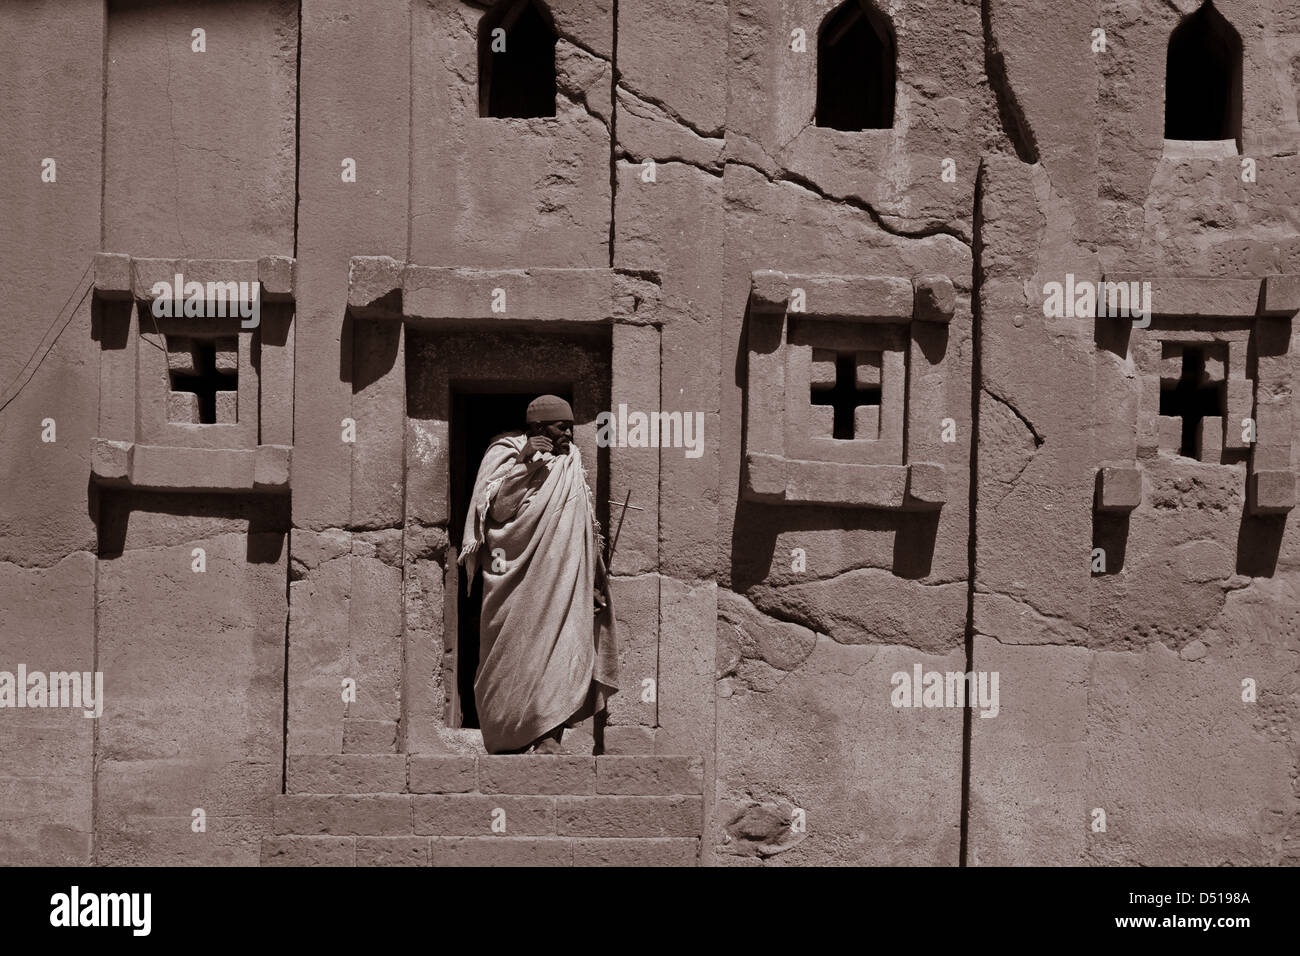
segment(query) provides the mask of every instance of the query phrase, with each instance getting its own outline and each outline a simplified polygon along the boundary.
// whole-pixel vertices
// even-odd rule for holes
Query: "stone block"
[[[659,531],[660,455],[638,449],[614,446],[609,449],[611,520],[616,526],[626,496],[631,493],[630,505],[620,535],[612,573],[626,575],[655,570],[660,546]],[[612,347],[610,393],[613,406],[626,402],[629,409],[654,409],[659,407],[661,392],[660,329],[619,323],[612,329]]]
[[[876,405],[858,406],[854,410],[854,440],[878,440],[880,435],[880,406]]]
[[[555,833],[555,797],[546,796],[454,794],[450,795],[414,795],[414,827],[417,834],[459,836],[527,836],[550,835]]]
[[[431,794],[466,793],[476,790],[476,761],[474,757],[442,754],[420,755],[412,754],[409,759],[409,788],[412,793]]]
[[[354,256],[349,263],[348,304],[350,308],[360,310],[377,305],[381,300],[396,293],[400,294],[404,264],[390,256]],[[401,302],[393,302],[397,307]]]
[[[484,269],[407,266],[402,272],[402,308],[407,316],[425,319],[518,320],[549,322],[608,322],[621,310],[616,301],[616,278],[611,269]]]
[[[318,795],[297,794],[276,797],[273,804],[273,826],[275,834],[353,836],[394,836],[412,834],[412,800],[410,796],[382,794],[344,795],[340,794]]]
[[[956,310],[956,294],[951,280],[945,275],[917,276],[913,281],[914,295],[913,318],[919,321],[942,323],[950,323]]]
[[[134,446],[132,461],[131,483],[138,488],[177,490],[252,490],[255,458],[252,449],[229,449],[183,448],[140,444]]]
[[[214,361],[216,371],[226,374],[237,374],[239,370],[239,356],[238,341],[232,337],[224,337],[216,340],[214,344]]]
[[[1264,281],[1264,299],[1262,312],[1269,315],[1293,315],[1300,311],[1300,275],[1296,274],[1267,276]]]
[[[1182,440],[1182,418],[1175,416],[1169,416],[1159,415],[1157,421],[1159,449],[1163,453],[1178,455]]]
[[[430,840],[431,866],[479,867],[504,866],[513,867],[566,867],[572,865],[575,842],[567,839],[494,836],[477,836],[473,837],[435,837]]]
[[[770,270],[757,270],[752,273],[751,278],[750,303],[753,310],[762,312],[785,313],[790,296],[788,276],[781,272]]]
[[[655,729],[650,726],[606,726],[604,733],[604,751],[606,755],[628,755],[651,754],[655,753]]]
[[[407,788],[407,775],[406,756],[401,754],[304,754],[290,756],[288,762],[287,787],[288,793],[315,794],[404,793]]]
[[[594,794],[596,781],[595,758],[587,756],[541,755],[500,755],[478,757],[479,790],[484,793],[533,794]]]
[[[702,831],[703,799],[699,796],[608,796],[578,797],[557,797],[556,806],[556,832],[565,835],[617,837],[681,837],[698,836]]]
[[[252,283],[258,280],[258,261],[242,259],[238,260],[207,258],[184,259],[183,266],[184,283],[197,282],[203,285],[206,289],[209,283]]]
[[[577,839],[573,841],[573,866],[603,866],[636,867],[645,866],[690,867],[699,865],[699,839],[665,837],[640,838]]]
[[[1103,512],[1126,512],[1131,511],[1140,505],[1142,496],[1142,474],[1140,469],[1135,466],[1116,465],[1098,468],[1095,505],[1097,510]]]
[[[881,387],[882,381],[882,356],[880,352],[872,351],[857,351],[855,365],[855,383],[858,388]]]
[[[1281,470],[1253,471],[1249,477],[1248,490],[1251,512],[1257,514],[1285,514],[1294,508],[1296,499],[1295,490],[1295,476],[1293,472]]]
[[[394,837],[356,837],[355,866],[428,866],[430,858],[429,838],[422,836],[398,836]]]
[[[238,391],[218,391],[215,395],[215,424],[235,424],[238,420]]]
[[[183,274],[184,260],[132,257],[131,264],[132,297],[139,302],[152,302],[154,298],[153,287],[160,282],[170,286],[174,285],[175,276],[179,273]]]
[[[270,489],[287,489],[290,482],[292,450],[290,446],[276,445],[260,445],[255,449],[253,482],[255,487]]]
[[[356,839],[352,837],[312,836],[266,836],[261,839],[260,865],[300,867],[307,866],[354,866],[356,862]]]
[[[945,469],[942,464],[925,462],[916,462],[907,466],[907,507],[914,510],[930,510],[941,507],[947,500]]]
[[[131,256],[123,254],[97,253],[95,257],[94,284],[97,295],[102,299],[125,300],[131,299]]]
[[[814,388],[833,388],[836,383],[836,371],[837,353],[834,349],[813,348],[810,364],[810,385]]]
[[[188,392],[169,391],[167,399],[167,421],[185,424],[198,424],[200,416],[199,397],[196,393]]]
[[[343,753],[363,753],[367,754],[392,753],[396,751],[397,737],[397,722],[393,720],[381,720],[349,717],[343,720]]]
[[[656,721],[657,704],[643,700],[641,691],[644,679],[657,679],[659,644],[659,608],[660,580],[655,574],[631,577],[614,576],[609,580],[615,618],[619,658],[619,692],[610,698],[608,706],[610,720],[619,725],[638,725],[652,728]],[[609,742],[607,729],[606,747]]]
[[[906,496],[909,466],[897,465],[865,465],[811,461],[791,461],[780,457],[750,454],[747,458],[747,492],[757,500],[773,500],[793,504],[816,504],[894,509],[902,508],[910,501]],[[918,506],[924,503],[918,498]]]
[[[195,375],[198,371],[195,359],[195,341],[193,337],[181,335],[165,335],[167,365],[168,371],[174,375]]]
[[[1226,383],[1226,418],[1223,436],[1223,447],[1234,450],[1243,450],[1251,444],[1243,439],[1244,428],[1242,423],[1245,419],[1254,417],[1253,407],[1254,401],[1254,380],[1230,378]]]
[[[1105,282],[1151,282],[1151,306],[1153,315],[1191,316],[1255,316],[1260,294],[1260,279],[1192,277],[1154,277],[1137,273],[1105,275]]]
[[[691,586],[669,576],[661,579],[659,654],[658,660],[656,752],[664,754],[702,754],[708,759],[713,750],[716,700],[716,627],[718,609],[717,586],[711,582],[702,582]]]
[[[814,404],[804,410],[803,430],[811,437],[826,438],[833,438],[834,428],[834,408],[828,405]],[[856,410],[855,412],[855,426],[856,424]]]
[[[1197,458],[1202,461],[1217,463],[1221,460],[1224,443],[1224,418],[1217,416],[1207,416],[1201,420],[1198,427],[1196,443]]]
[[[271,301],[293,299],[294,293],[295,259],[287,256],[263,256],[258,261],[257,271],[261,299]]]
[[[127,480],[130,475],[134,443],[97,438],[92,440],[91,471],[97,478],[107,480]]]
[[[648,795],[701,794],[703,785],[703,762],[700,757],[684,756],[617,756],[608,754],[596,758],[596,791],[600,794],[623,795]]]

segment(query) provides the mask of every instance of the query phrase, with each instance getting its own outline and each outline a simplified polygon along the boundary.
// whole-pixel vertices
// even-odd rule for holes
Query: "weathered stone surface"
[[[425,837],[357,837],[356,842],[356,866],[428,866],[430,857],[429,839]]]
[[[1024,0],[874,3],[897,47],[893,109],[881,128],[833,129],[817,89],[830,4],[813,0],[553,0],[555,115],[500,119],[479,114],[495,61],[479,62],[479,26],[502,11],[478,0],[155,5],[36,0],[0,9],[0,264],[6,278],[0,328],[0,668],[102,669],[106,711],[98,724],[67,710],[0,708],[0,863],[357,865],[1292,864],[1300,860],[1295,733],[1300,538],[1294,529],[1300,233],[1296,60],[1300,15],[1288,0],[1218,0],[1213,7],[1241,37],[1241,117],[1204,140],[1164,139],[1170,35],[1201,0],[1058,5],[1051,16]],[[541,389],[568,391],[605,535],[632,492],[612,570],[622,672],[608,715],[565,734],[575,757],[488,756],[467,705],[475,644],[457,562],[482,410]],[[264,309],[256,331],[152,314],[153,286],[182,272],[189,281],[260,281]],[[916,671],[1000,677],[998,712],[898,703]],[[597,445],[597,415],[622,408],[701,422],[693,443]],[[1151,291],[1137,315],[1104,316],[1048,291],[1105,280]],[[209,399],[194,341],[214,334],[221,342]],[[206,52],[189,49],[194,22],[206,29]]]
[[[458,836],[527,836],[550,835],[556,833],[556,798],[539,796],[455,794],[432,796],[414,795],[414,825],[416,834]]]
[[[276,798],[274,805],[274,827],[277,834],[326,834],[338,836],[398,836],[412,834],[412,797],[386,794],[331,795],[288,795]]]
[[[401,793],[407,790],[407,758],[404,754],[362,755],[325,754],[321,755],[289,755],[287,792],[315,794],[376,792],[385,793]]]
[[[409,778],[409,787],[412,793],[462,793],[477,790],[477,778],[476,759],[471,756],[443,755],[412,755],[410,759]]]
[[[961,709],[902,709],[891,706],[891,675],[899,671],[910,674],[915,663],[940,671],[962,670],[961,654],[934,656],[896,645],[846,645],[761,616],[733,595],[720,602],[718,709],[718,801],[706,837],[719,864],[758,858],[791,865],[853,861],[877,863],[955,865],[960,827],[960,776],[949,772],[960,759]],[[908,833],[906,840],[878,842],[869,837],[877,832]],[[806,831],[793,830],[794,810],[803,810]]]
[[[606,755],[596,758],[596,792],[601,794],[648,795],[671,794],[690,794],[702,792],[703,764],[701,757],[671,756],[616,756]]]
[[[435,837],[430,842],[432,866],[531,866],[564,867],[573,865],[574,853],[574,842],[566,839],[498,836],[476,837]]]
[[[694,866],[698,863],[699,841],[694,839],[663,837],[636,839],[615,838],[605,839],[582,839],[574,841],[574,866]]]
[[[5,709],[0,714],[0,748],[6,756],[0,768],[0,861],[8,865],[85,865],[90,862],[93,825],[91,766],[94,758],[95,720],[84,717],[85,709]],[[25,568],[6,562],[0,563],[0,634],[4,634],[2,669],[13,673],[21,662],[32,671],[94,671],[94,556],[78,551],[49,568]],[[52,593],[60,596],[55,603],[47,599]]]
[[[629,796],[595,796],[591,797],[561,797],[556,800],[557,832],[561,834],[589,836],[624,836],[681,837],[697,835],[702,825],[702,798],[689,796],[655,797]]]
[[[357,866],[356,839],[351,837],[309,836],[269,836],[263,838],[261,845],[260,866]]]
[[[169,514],[170,502],[133,493],[111,506],[126,524],[118,556],[100,560],[98,579],[98,667],[104,673],[105,699],[99,732],[99,862],[255,863],[260,835],[270,831],[270,799],[281,786],[287,556],[284,532],[247,533],[249,521],[270,528],[276,514],[252,503],[230,515],[192,506],[189,526]],[[190,830],[191,814],[197,807],[207,814],[207,834]],[[196,574],[194,548],[202,548],[203,572]],[[149,593],[152,600],[137,603],[127,596]],[[117,509],[130,506],[129,519]]]
[[[595,758],[588,756],[521,755],[517,756],[486,756],[478,758],[478,789],[484,793],[552,794],[594,794],[596,777]]]
[[[296,11],[292,4],[278,1],[245,10],[207,1],[189,10],[174,8],[152,11],[127,5],[112,7],[109,18],[105,107],[105,245],[109,250],[134,254],[198,257],[285,255],[293,252],[295,185]],[[221,54],[198,55],[171,45],[174,36],[189,37],[195,16],[204,21],[207,38]],[[157,65],[184,54],[188,82],[158,84]],[[165,142],[174,147],[154,153],[149,164],[139,161],[140,142]],[[237,125],[214,137],[210,118],[217,113],[237,118]]]
[[[1099,469],[1096,504],[1098,511],[1129,512],[1141,504],[1142,490],[1141,470],[1137,467],[1115,466],[1107,466]]]

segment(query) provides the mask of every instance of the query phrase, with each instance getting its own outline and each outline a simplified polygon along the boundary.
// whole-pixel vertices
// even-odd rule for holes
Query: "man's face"
[[[570,419],[563,421],[552,421],[538,423],[538,432],[551,440],[556,455],[567,455],[573,438],[573,423]]]

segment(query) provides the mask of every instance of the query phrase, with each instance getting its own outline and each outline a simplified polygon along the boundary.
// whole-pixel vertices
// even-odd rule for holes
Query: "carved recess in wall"
[[[916,278],[785,274],[759,270],[752,275],[749,304],[745,498],[760,502],[912,510],[938,510],[946,501],[944,467],[939,463],[909,460],[907,442],[912,407],[910,362],[927,362],[941,368],[944,356],[917,346],[921,324],[952,322],[956,294],[947,276],[925,276]]]
[[[1125,274],[1106,276],[1106,284],[1150,282],[1152,315],[1149,327],[1134,327],[1132,318],[1098,317],[1099,339],[1128,334],[1128,351],[1140,382],[1131,458],[1103,462],[1096,475],[1096,510],[1125,514],[1142,503],[1144,461],[1160,456],[1177,456],[1232,468],[1247,464],[1246,509],[1253,515],[1285,514],[1295,506],[1295,477],[1291,465],[1292,395],[1291,320],[1300,308],[1300,275],[1251,278],[1146,277]]]
[[[273,256],[249,260],[170,260],[100,253],[95,260],[94,334],[100,345],[100,418],[91,450],[92,477],[101,486],[171,491],[284,493],[289,490],[293,397],[293,258]],[[177,275],[208,288],[210,283],[249,289],[257,283],[259,303],[258,322],[242,319],[233,303],[224,302],[220,317],[212,302],[204,305],[205,317],[153,313],[156,283],[174,285]]]

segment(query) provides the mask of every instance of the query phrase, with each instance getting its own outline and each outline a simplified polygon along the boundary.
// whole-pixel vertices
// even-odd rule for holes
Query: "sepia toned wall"
[[[478,33],[487,0],[45,1],[0,7],[0,263],[5,273],[0,321],[0,670],[103,672],[104,714],[0,707],[0,863],[445,863],[792,865],[1295,864],[1300,843],[1300,576],[1292,507],[1297,460],[1292,317],[1300,307],[1300,13],[1284,0],[1215,0],[1243,45],[1241,144],[1171,144],[1162,136],[1168,38],[1197,0],[1040,4],[1009,0],[880,3],[898,52],[893,127],[847,132],[816,125],[818,34],[840,5],[821,0],[553,0],[545,8],[557,34],[555,116],[497,119],[479,116]],[[630,493],[611,572],[623,684],[607,717],[569,734],[570,758],[488,757],[475,730],[457,725],[452,407],[462,390],[514,392],[545,381],[574,390],[578,439],[610,534]],[[162,400],[164,332],[149,319],[149,287],[180,270],[198,279],[257,278],[273,302],[243,344],[236,428],[175,424]],[[903,369],[878,413],[896,445],[828,451],[829,411],[810,403],[828,349],[859,350],[893,342]],[[1181,454],[1155,407],[1184,346],[1209,348],[1229,407],[1202,461]],[[1046,288],[1067,279],[1151,282],[1153,321],[1045,314]],[[701,421],[700,448],[597,448],[595,417],[607,405]],[[899,706],[896,675],[919,671],[996,673],[999,703],[993,708]],[[1238,416],[1253,419],[1257,440],[1233,438]]]

